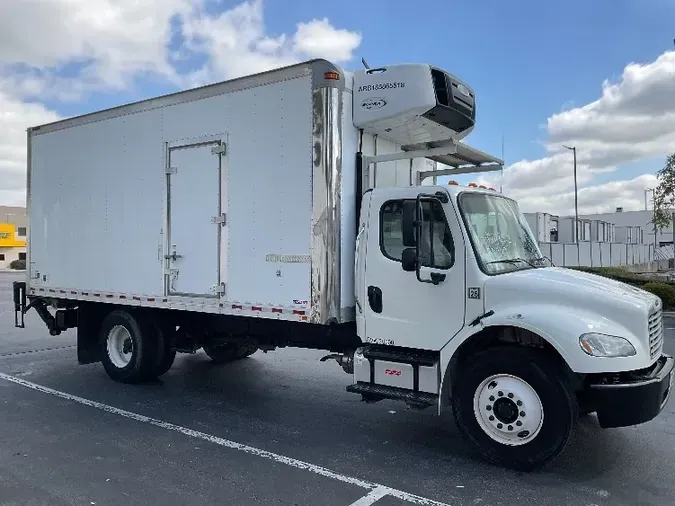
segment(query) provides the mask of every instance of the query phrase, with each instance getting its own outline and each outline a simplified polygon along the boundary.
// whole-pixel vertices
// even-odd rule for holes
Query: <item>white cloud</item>
[[[510,165],[504,172],[504,191],[520,201],[525,210],[569,214],[573,213],[573,154],[562,146],[571,145],[577,148],[578,161],[579,211],[585,213],[613,211],[616,207],[623,207],[627,210],[642,208],[644,189],[653,187],[656,183],[655,173],[660,167],[645,166],[645,175],[626,181],[620,181],[592,186],[592,182],[599,173],[615,171],[618,165],[666,156],[675,149],[675,53],[670,51],[663,54],[653,62],[644,64],[632,63],[626,66],[619,81],[615,83],[603,82],[602,96],[592,103],[554,114],[547,121],[548,138],[546,144],[549,156],[536,160],[523,160]],[[490,177],[493,185],[499,183]]]
[[[305,59],[320,57],[339,63],[351,60],[353,51],[361,44],[361,34],[333,27],[327,19],[315,19],[305,23],[297,23],[295,35],[282,34],[275,36],[267,35],[264,23],[262,0],[249,0],[230,10],[213,17],[205,15],[197,9],[191,16],[186,17],[183,27],[183,34],[189,47],[208,56],[207,64],[197,71],[195,81],[231,78],[252,73],[260,72],[284,65],[289,65]]]
[[[24,102],[8,95],[0,89],[0,204],[7,205],[25,205],[26,161],[26,129],[30,126],[47,123],[59,119],[59,115],[37,103]]]
[[[297,23],[294,33],[269,35],[265,27],[262,0],[245,1],[222,13],[213,13],[219,2],[214,0],[22,0],[18,1],[0,1],[0,204],[23,204],[25,200],[26,128],[58,119],[58,114],[41,105],[40,101],[84,101],[88,93],[95,91],[114,91],[128,89],[137,77],[149,74],[177,87],[188,87],[279,67],[315,57],[325,57],[338,63],[348,61],[362,40],[359,34],[333,27],[326,18]],[[184,64],[195,56],[207,62],[200,69],[185,69]]]
[[[19,65],[24,69],[46,71],[48,78],[67,64],[82,67],[76,78],[92,86],[123,88],[136,73],[148,71],[170,76],[175,74],[169,62],[168,44],[172,35],[171,20],[174,16],[189,13],[191,0],[144,0],[140,2],[130,2],[122,0],[22,0],[18,2],[0,2],[0,62],[6,66]]]

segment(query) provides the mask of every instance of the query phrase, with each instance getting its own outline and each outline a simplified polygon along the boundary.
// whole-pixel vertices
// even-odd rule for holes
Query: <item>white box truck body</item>
[[[348,73],[323,59],[308,62],[28,129],[28,211],[30,219],[27,278],[13,287],[17,326],[22,326],[24,312],[34,307],[53,335],[76,327],[79,363],[100,362],[116,381],[136,382],[161,375],[170,368],[177,353],[203,349],[214,361],[225,362],[283,346],[325,349],[353,378],[347,389],[370,401],[398,399],[415,408],[452,406],[460,430],[487,459],[524,470],[542,465],[559,455],[569,439],[579,412],[597,411],[602,427],[633,425],[656,417],[670,394],[673,360],[662,353],[661,300],[645,291],[582,273],[547,266],[517,203],[488,188],[435,184],[437,176],[501,169],[502,161],[460,143],[475,127],[475,97],[472,89],[450,74],[429,65],[397,65]]]

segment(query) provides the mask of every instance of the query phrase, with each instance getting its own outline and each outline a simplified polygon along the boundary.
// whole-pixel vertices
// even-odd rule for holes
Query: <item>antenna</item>
[[[502,134],[501,156],[502,162],[502,166],[500,170],[501,175],[500,176],[500,193],[503,193],[503,185],[504,165],[505,161],[504,160],[504,134]]]
[[[367,63],[363,57],[362,57],[361,61],[364,67],[368,70],[370,69],[370,67]]]

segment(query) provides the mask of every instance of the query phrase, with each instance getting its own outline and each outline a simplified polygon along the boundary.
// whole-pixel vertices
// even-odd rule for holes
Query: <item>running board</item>
[[[432,406],[437,405],[438,401],[438,395],[424,392],[416,392],[412,390],[362,382],[358,382],[346,387],[347,391],[352,393],[361,394],[363,402],[376,402],[386,399],[405,401],[411,407],[421,409]]]

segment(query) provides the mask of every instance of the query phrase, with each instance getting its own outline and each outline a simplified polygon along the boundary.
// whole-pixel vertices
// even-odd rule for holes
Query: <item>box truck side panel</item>
[[[154,110],[39,134],[39,130],[31,135],[30,206],[31,233],[30,238],[31,286],[39,286],[93,291],[98,290],[158,295],[162,293],[163,263],[161,253],[164,179],[163,166],[162,110]]]
[[[352,290],[342,288],[341,229],[343,79],[338,68],[323,59],[69,119],[32,129],[29,133],[29,197],[31,221],[29,293],[54,292],[60,298],[158,306],[230,314],[250,315],[324,323],[345,320],[341,295]],[[351,186],[355,169],[352,163],[347,168]]]
[[[222,136],[226,141],[226,154],[222,157],[221,200],[221,213],[226,215],[222,227],[221,256],[222,260],[220,281],[225,283],[225,298],[230,301],[286,307],[305,304],[310,298],[310,282],[312,187],[312,78],[308,76],[242,90],[205,100],[175,105],[164,110],[164,135],[167,142]],[[189,189],[195,207],[205,197]],[[169,222],[179,219],[174,208],[172,195]],[[213,217],[220,213],[213,206]],[[204,251],[204,262],[210,254]],[[201,228],[195,224],[195,234]],[[206,222],[206,227],[215,225]]]

